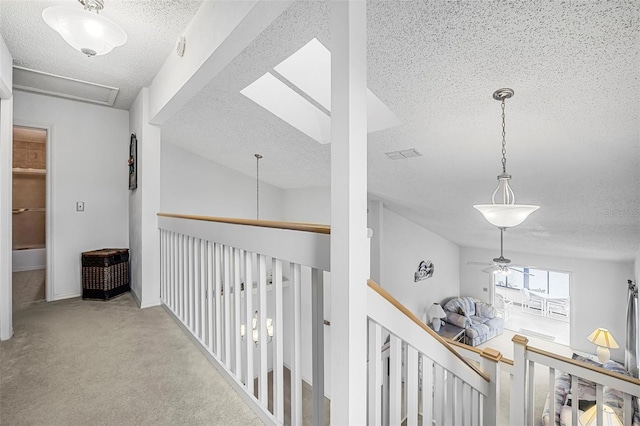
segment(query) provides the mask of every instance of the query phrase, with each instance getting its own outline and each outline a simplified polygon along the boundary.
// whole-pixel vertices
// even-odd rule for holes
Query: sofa
[[[445,321],[451,324],[465,329],[465,343],[472,346],[476,346],[483,343],[492,338],[499,335],[503,332],[504,324],[504,319],[497,316],[497,310],[493,307],[472,297],[459,297],[451,300],[446,303],[443,308],[446,315]]]

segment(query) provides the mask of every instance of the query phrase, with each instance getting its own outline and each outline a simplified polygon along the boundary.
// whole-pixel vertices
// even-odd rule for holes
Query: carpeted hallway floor
[[[73,300],[34,304],[14,314],[14,338],[0,344],[0,425],[120,425],[257,425],[262,423],[162,308],[139,309],[129,293],[108,302]]]

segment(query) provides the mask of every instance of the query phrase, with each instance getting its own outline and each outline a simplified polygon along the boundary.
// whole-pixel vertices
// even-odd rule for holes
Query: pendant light
[[[42,17],[47,24],[61,35],[64,40],[71,46],[89,57],[107,54],[115,47],[123,45],[127,40],[127,36],[123,29],[108,18],[99,15],[99,11],[104,8],[104,0],[78,0],[84,7],[84,11],[76,7],[54,6],[45,9],[42,13]]]
[[[505,100],[512,97],[514,93],[513,89],[505,88],[494,91],[493,98],[501,102],[502,116],[502,173],[497,176],[498,181],[498,185],[492,196],[492,204],[474,205],[474,207],[484,215],[485,219],[498,228],[503,229],[516,226],[522,223],[528,216],[539,208],[540,206],[515,204],[515,195],[509,184],[511,177],[506,171],[506,153],[505,110]],[[496,196],[498,196],[498,202],[496,202]]]

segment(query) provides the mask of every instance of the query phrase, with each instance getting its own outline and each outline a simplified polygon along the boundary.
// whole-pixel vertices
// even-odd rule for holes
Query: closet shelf
[[[12,171],[17,174],[34,174],[45,175],[46,173],[46,169],[23,168],[13,168]]]

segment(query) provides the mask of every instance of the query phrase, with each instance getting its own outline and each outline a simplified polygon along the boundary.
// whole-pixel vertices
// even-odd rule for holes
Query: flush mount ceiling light
[[[109,19],[98,14],[104,7],[104,0],[77,0],[84,6],[84,10],[77,8],[62,6],[53,6],[45,9],[42,13],[42,17],[47,24],[61,35],[64,40],[71,46],[89,57],[107,54],[115,47],[123,45],[127,40],[127,36],[120,26]]]
[[[502,173],[497,176],[498,181],[498,185],[492,196],[492,204],[478,205],[473,206],[484,215],[485,219],[495,226],[502,229],[516,226],[522,223],[528,216],[539,208],[539,206],[533,205],[521,205],[515,204],[515,195],[509,184],[511,177],[506,171],[505,109],[505,100],[512,97],[514,93],[513,89],[506,88],[495,91],[492,97],[496,100],[501,101],[502,117]],[[496,203],[496,196],[501,197],[501,202]]]

